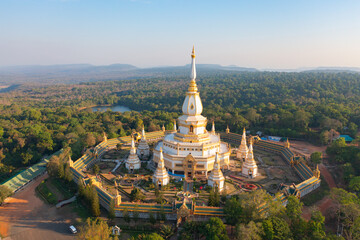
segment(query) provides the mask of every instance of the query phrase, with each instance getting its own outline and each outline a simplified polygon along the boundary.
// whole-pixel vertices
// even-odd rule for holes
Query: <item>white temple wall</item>
[[[177,145],[175,148],[171,148],[163,145],[163,152],[166,154],[174,155],[178,155],[178,151],[180,156],[186,156],[190,153],[194,156],[202,157],[203,155],[202,146],[184,147],[181,146],[178,148],[183,149],[199,149],[197,150],[177,150]],[[204,157],[211,156],[215,156],[216,152],[221,153],[222,153],[220,147],[217,147],[207,150],[204,151]],[[158,153],[153,155],[159,157]]]
[[[204,134],[206,128],[204,127],[194,127],[194,134]],[[179,126],[179,130],[181,134],[186,134],[186,135],[190,134],[189,131],[189,127]]]
[[[188,134],[189,130],[189,128],[183,126],[179,126],[179,132],[182,134]]]

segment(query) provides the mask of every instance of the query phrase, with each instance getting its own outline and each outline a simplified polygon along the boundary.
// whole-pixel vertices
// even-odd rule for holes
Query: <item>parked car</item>
[[[70,231],[74,234],[78,233],[77,232],[77,229],[72,225],[68,228],[70,228]]]

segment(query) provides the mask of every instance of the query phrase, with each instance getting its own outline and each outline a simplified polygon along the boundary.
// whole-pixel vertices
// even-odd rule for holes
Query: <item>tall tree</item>
[[[242,222],[243,209],[241,203],[239,199],[233,196],[229,200],[228,198],[225,204],[224,209],[224,210],[226,222],[228,224],[234,226]]]
[[[111,236],[112,232],[108,225],[107,225],[105,221],[98,219],[90,220],[92,219],[88,218],[85,225],[81,227],[79,232],[77,235],[77,239],[82,240],[112,240],[119,239],[115,236]]]
[[[252,221],[250,221],[247,225],[245,224],[241,224],[237,225],[236,232],[236,239],[243,240],[262,240],[263,231],[261,223],[256,223]]]
[[[91,188],[91,209],[93,216],[97,217],[100,216],[100,211],[99,198],[95,187],[93,185]]]
[[[87,133],[85,137],[85,140],[84,141],[86,145],[86,147],[90,147],[95,145],[96,141],[96,140],[93,134],[91,133]]]
[[[212,217],[207,222],[204,228],[204,233],[206,237],[206,239],[211,240],[227,240],[229,239],[227,235],[226,228],[224,224],[220,218],[216,218]]]
[[[111,199],[110,205],[109,206],[108,217],[111,221],[112,220],[116,217],[115,214],[115,204],[114,199]]]
[[[0,185],[0,206],[6,198],[11,196],[13,193],[8,187],[4,185]]]

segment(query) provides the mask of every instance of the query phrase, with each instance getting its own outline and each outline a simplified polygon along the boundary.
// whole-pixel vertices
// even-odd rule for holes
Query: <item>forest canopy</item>
[[[127,135],[134,129],[139,130],[144,124],[146,131],[158,131],[163,124],[168,128],[172,128],[172,123],[181,113],[181,108],[190,78],[180,77],[156,77],[158,78],[124,80],[104,82],[94,82],[77,84],[47,85],[32,84],[23,85],[10,92],[0,94],[0,180],[6,178],[13,170],[38,162],[43,155],[49,154],[63,147],[71,146],[73,158],[77,160],[84,148],[92,146],[102,140],[103,132],[110,138]],[[308,140],[318,144],[328,144],[330,140],[330,129],[356,137],[360,120],[360,75],[356,73],[312,73],[244,72],[214,73],[199,75],[197,83],[204,108],[203,115],[207,117],[209,126],[214,120],[217,131],[224,131],[228,124],[232,132],[241,132],[244,127],[254,132],[261,131],[265,134]],[[107,111],[103,112],[94,112],[86,107],[102,105],[117,105],[124,105],[136,111],[123,113]]]

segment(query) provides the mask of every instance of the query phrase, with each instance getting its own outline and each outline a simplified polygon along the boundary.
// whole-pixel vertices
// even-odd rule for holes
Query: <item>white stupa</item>
[[[148,158],[150,154],[150,149],[148,144],[146,138],[144,127],[142,129],[142,135],[139,144],[137,148],[137,154],[139,158],[143,160]]]
[[[207,119],[202,114],[203,108],[199,92],[197,86],[196,79],[195,52],[193,48],[191,56],[191,67],[190,82],[182,107],[182,114],[177,120],[172,132],[165,135],[164,140],[158,142],[153,152],[154,155],[153,160],[156,164],[160,158],[160,148],[162,148],[165,167],[174,174],[184,175],[185,179],[191,180],[195,178],[198,179],[202,178],[206,179],[208,175],[213,169],[215,158],[215,153],[218,152],[219,167],[224,168],[228,168],[231,149],[228,144],[220,140],[220,135],[215,132],[215,125],[209,133],[206,128],[207,124]]]
[[[126,161],[125,165],[127,169],[131,171],[134,170],[140,169],[141,165],[141,163],[139,159],[137,154],[136,153],[136,149],[134,139],[132,136],[131,148],[130,153],[127,160]]]
[[[247,157],[249,150],[247,146],[246,137],[246,132],[244,127],[243,132],[241,143],[236,153],[236,157],[244,162]]]
[[[245,160],[245,162],[243,162],[242,169],[242,175],[243,175],[250,178],[255,178],[258,174],[258,168],[256,163],[254,159],[253,150],[252,141],[250,141],[249,151]]]
[[[162,148],[160,148],[160,157],[157,168],[153,176],[153,183],[156,184],[163,186],[168,184],[169,182],[169,176],[166,169],[164,164]]]
[[[220,192],[224,189],[224,183],[225,179],[222,172],[220,168],[219,158],[218,157],[218,153],[216,153],[214,167],[210,174],[208,178],[208,185],[213,187],[217,186]]]

